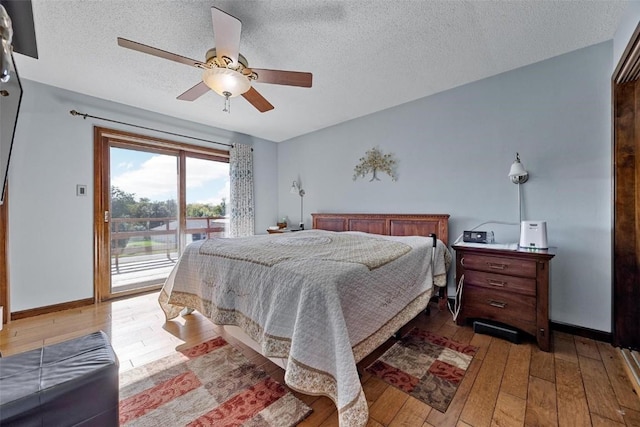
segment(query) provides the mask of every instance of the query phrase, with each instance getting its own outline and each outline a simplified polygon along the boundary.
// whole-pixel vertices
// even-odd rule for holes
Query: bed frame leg
[[[438,308],[440,311],[445,310],[447,309],[448,297],[448,290],[446,286],[445,286],[441,288],[440,287],[439,293],[438,304]]]

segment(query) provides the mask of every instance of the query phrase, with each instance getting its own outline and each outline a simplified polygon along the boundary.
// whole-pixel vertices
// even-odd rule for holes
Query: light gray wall
[[[640,1],[636,0],[632,0],[628,2],[627,8],[617,29],[613,41],[614,45],[613,60],[613,68],[615,69],[624,51],[640,20]]]
[[[518,222],[517,188],[506,176],[517,151],[530,175],[529,181],[522,186],[524,201],[523,219],[547,221],[549,244],[558,247],[558,254],[552,263],[551,296],[551,317],[553,321],[609,332],[611,328],[611,176],[610,93],[613,42],[609,41],[338,125],[278,144],[279,216],[286,215],[296,223],[299,219],[299,198],[287,192],[292,180],[300,178],[305,190],[305,222],[309,227],[311,212],[450,213],[450,242],[466,230],[488,220]],[[352,180],[353,168],[366,150],[376,146],[388,153],[393,153],[398,162],[398,181],[394,183],[384,173],[378,183],[364,179]],[[481,229],[495,231],[498,242],[517,242],[518,226],[489,225]],[[452,280],[448,290],[453,293]]]
[[[181,138],[92,119],[82,119],[68,114],[73,109],[93,115],[225,143],[238,142],[252,145],[254,149],[255,199],[256,230],[265,230],[277,213],[277,178],[275,167],[277,160],[276,143],[180,120],[165,116],[29,81],[23,81],[24,92],[10,167],[9,232],[9,263],[11,310],[17,311],[93,297],[93,129],[95,125],[194,144],[208,145],[186,138]],[[89,194],[85,197],[76,197],[76,184],[87,184]]]

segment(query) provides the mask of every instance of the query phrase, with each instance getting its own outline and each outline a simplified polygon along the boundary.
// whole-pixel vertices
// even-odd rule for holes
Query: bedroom
[[[640,16],[639,6],[631,2],[612,39],[590,46],[279,143],[161,115],[32,81],[25,81],[24,98],[11,173],[8,237],[11,311],[24,311],[93,297],[93,223],[91,197],[82,199],[75,197],[75,184],[93,182],[91,130],[96,123],[71,117],[67,112],[73,109],[125,121],[211,139],[249,143],[254,146],[256,230],[264,230],[284,214],[297,221],[300,200],[287,192],[292,180],[301,180],[306,191],[305,202],[306,226],[310,226],[310,212],[441,212],[451,214],[450,238],[486,220],[517,221],[517,190],[505,175],[517,151],[532,177],[523,187],[525,205],[523,217],[548,221],[550,243],[560,249],[552,268],[551,318],[554,322],[609,335],[612,330],[611,263],[611,111],[610,80],[613,69]],[[353,168],[365,151],[375,146],[394,153],[399,161],[399,181],[370,182],[351,180]],[[518,231],[507,227],[494,230],[501,241],[513,241]],[[353,100],[345,100],[335,97],[336,108]],[[32,268],[36,259],[40,268]]]

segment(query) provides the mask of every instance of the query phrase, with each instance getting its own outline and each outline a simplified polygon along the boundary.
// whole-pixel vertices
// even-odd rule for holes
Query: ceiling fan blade
[[[274,106],[267,101],[259,92],[255,90],[252,86],[248,91],[241,95],[258,110],[263,113],[270,110],[274,109]]]
[[[210,89],[204,82],[200,82],[177,97],[178,100],[189,101],[193,101],[210,91]]]
[[[231,59],[234,65],[238,60],[240,42],[241,28],[242,25],[240,20],[215,7],[211,8],[214,33],[214,38],[216,53],[217,57],[225,56]]]
[[[155,56],[192,66],[200,68],[208,68],[205,64],[199,61],[179,55],[156,48],[123,38],[118,37],[117,40],[119,46]]]
[[[251,69],[259,76],[255,82],[304,87],[312,87],[312,73],[305,72],[287,71],[279,70],[259,69],[251,67]]]

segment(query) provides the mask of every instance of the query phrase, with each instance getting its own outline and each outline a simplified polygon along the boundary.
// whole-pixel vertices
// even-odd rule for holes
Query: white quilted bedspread
[[[285,381],[291,388],[305,393],[326,395],[333,399],[338,409],[341,427],[365,426],[368,418],[367,403],[363,394],[355,363],[387,339],[399,327],[423,310],[432,294],[432,283],[446,286],[446,271],[452,258],[445,245],[438,240],[433,272],[431,268],[432,239],[418,236],[404,237],[382,236],[351,232],[337,233],[320,230],[309,230],[299,232],[255,237],[254,241],[262,240],[268,245],[286,248],[287,257],[268,256],[269,263],[252,261],[250,254],[238,249],[239,239],[216,239],[196,242],[188,246],[164,285],[159,300],[168,320],[176,317],[183,307],[195,308],[217,324],[239,326],[260,345],[265,356],[287,358]],[[327,245],[348,235],[354,236],[360,244],[367,241],[376,248],[374,252],[385,252],[385,241],[397,249],[408,248],[394,260],[388,260],[373,268],[354,259],[345,262],[330,256],[311,256],[316,249],[303,247]],[[232,247],[231,252],[235,256],[225,256],[221,251],[225,243]],[[264,255],[256,254],[259,259],[264,259]],[[325,254],[327,247],[319,251]]]

